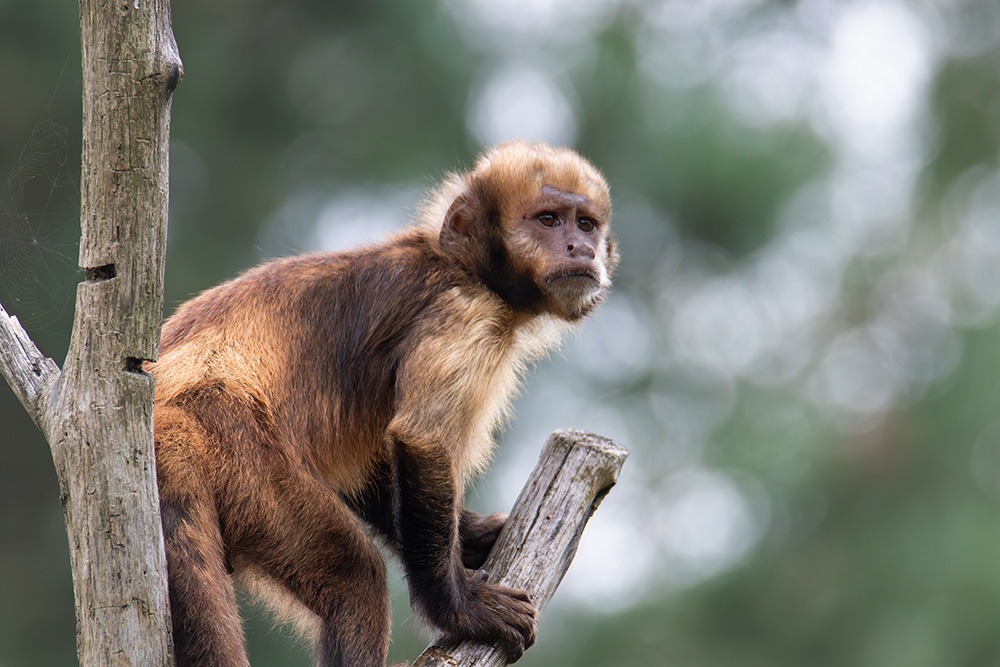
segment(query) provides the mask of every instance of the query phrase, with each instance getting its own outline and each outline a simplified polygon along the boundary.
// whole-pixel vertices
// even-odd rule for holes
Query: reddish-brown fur
[[[179,664],[247,665],[231,573],[239,574],[299,618],[317,640],[317,661],[325,665],[384,665],[389,623],[384,564],[371,538],[372,531],[403,558],[415,603],[428,620],[454,636],[501,642],[515,659],[533,639],[534,613],[524,594],[467,578],[462,563],[479,566],[503,522],[461,511],[462,488],[488,461],[493,432],[504,415],[524,364],[553,346],[566,323],[579,319],[603,298],[617,257],[609,234],[610,200],[601,174],[571,151],[515,142],[486,152],[471,173],[450,176],[427,202],[419,224],[381,244],[349,252],[309,255],[267,263],[182,305],[163,327],[160,361],[147,365],[157,379],[155,421],[157,461]],[[546,208],[566,212],[566,227],[549,229],[531,217]],[[598,223],[594,232],[583,232],[582,214]]]

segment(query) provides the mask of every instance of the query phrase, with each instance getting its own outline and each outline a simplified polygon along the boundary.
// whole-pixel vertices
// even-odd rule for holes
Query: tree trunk
[[[0,369],[49,442],[58,476],[69,541],[77,614],[78,655],[81,665],[167,665],[172,663],[165,560],[159,514],[152,432],[152,377],[142,372],[142,360],[156,359],[162,313],[162,293],[167,205],[170,95],[183,73],[170,25],[168,0],[80,0],[84,92],[80,262],[87,279],[79,285],[70,348],[62,371],[37,350],[17,321],[0,308]]]
[[[580,537],[589,519],[603,498],[615,483],[628,451],[613,441],[578,430],[554,432],[547,441],[536,467],[515,503],[506,524],[483,567],[490,581],[526,590],[540,612],[544,609],[564,576],[576,552]],[[466,642],[451,646],[438,639],[414,662],[414,667],[501,667],[508,664],[504,652],[495,646]]]

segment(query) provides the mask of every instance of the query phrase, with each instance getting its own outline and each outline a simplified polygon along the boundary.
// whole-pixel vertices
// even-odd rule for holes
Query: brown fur
[[[484,153],[471,173],[449,176],[423,207],[419,224],[382,243],[350,252],[309,255],[270,262],[186,302],[163,326],[160,361],[146,366],[157,377],[155,423],[158,471],[179,664],[243,665],[247,662],[230,573],[241,573],[259,590],[275,590],[281,607],[298,607],[317,640],[319,664],[383,665],[389,628],[384,565],[370,537],[372,529],[404,559],[416,605],[430,621],[455,636],[502,642],[515,658],[533,639],[533,610],[522,593],[467,579],[461,562],[481,563],[499,529],[500,519],[459,511],[463,485],[489,461],[493,434],[507,410],[525,364],[557,344],[560,332],[602,300],[617,259],[609,233],[610,199],[601,174],[571,151],[515,142]],[[594,235],[568,227],[549,231],[531,220],[538,207],[553,204],[600,219]],[[583,266],[594,281],[561,278]],[[586,258],[572,248],[586,245]]]

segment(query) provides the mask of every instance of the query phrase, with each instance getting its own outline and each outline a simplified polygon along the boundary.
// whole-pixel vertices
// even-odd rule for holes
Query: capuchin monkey
[[[233,580],[244,582],[301,627],[314,642],[317,665],[383,667],[391,634],[387,577],[376,539],[402,560],[414,609],[449,638],[498,644],[514,662],[535,639],[536,612],[526,592],[489,583],[472,571],[482,565],[504,522],[502,515],[480,516],[462,508],[464,487],[489,460],[495,431],[505,415],[525,365],[556,346],[562,333],[603,302],[618,258],[610,231],[610,191],[601,173],[572,150],[518,142],[499,145],[479,156],[471,172],[449,175],[427,199],[414,226],[381,243],[349,251],[319,253],[268,262],[183,304],[163,326],[159,361],[146,366],[155,376],[155,443],[177,665],[246,666],[248,662]]]

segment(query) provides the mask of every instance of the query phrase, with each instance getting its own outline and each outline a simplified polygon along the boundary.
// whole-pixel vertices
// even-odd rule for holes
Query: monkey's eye
[[[555,213],[549,212],[542,212],[536,216],[536,219],[543,225],[547,227],[553,227],[559,225],[559,218]]]
[[[596,228],[596,224],[592,219],[585,217],[580,217],[577,221],[578,228],[585,232],[592,232]]]

